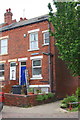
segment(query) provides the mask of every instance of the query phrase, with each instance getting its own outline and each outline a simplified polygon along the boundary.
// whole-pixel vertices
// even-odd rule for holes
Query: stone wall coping
[[[24,97],[35,96],[40,95],[38,94],[27,95],[17,94],[8,93],[4,93],[4,95],[18,96],[19,97],[20,96]]]

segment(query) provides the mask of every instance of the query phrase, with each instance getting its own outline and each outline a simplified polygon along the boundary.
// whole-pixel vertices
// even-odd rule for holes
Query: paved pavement
[[[60,101],[58,101],[56,102],[47,104],[31,107],[27,108],[17,107],[4,106],[4,107],[1,113],[2,114],[2,118],[78,118],[78,114],[80,113],[76,112],[68,112],[64,110],[59,107]]]

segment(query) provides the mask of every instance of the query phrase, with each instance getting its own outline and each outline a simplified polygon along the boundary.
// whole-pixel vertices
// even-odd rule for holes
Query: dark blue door
[[[26,74],[25,76],[26,72],[25,73],[26,69],[26,66],[21,66],[21,77],[20,84],[22,85],[26,85]]]

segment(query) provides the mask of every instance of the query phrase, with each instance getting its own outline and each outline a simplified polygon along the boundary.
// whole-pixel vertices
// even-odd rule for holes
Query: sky
[[[7,11],[5,10],[11,8],[11,10],[13,14],[13,18],[11,19],[16,19],[18,22],[20,19],[20,17],[24,17],[22,18],[26,17],[28,19],[40,16],[41,15],[43,15],[49,13],[49,10],[47,6],[48,6],[48,3],[51,3],[55,13],[56,10],[54,6],[53,7],[53,2],[52,1],[54,0],[2,0],[0,4],[0,24],[3,23],[4,23],[4,13]]]

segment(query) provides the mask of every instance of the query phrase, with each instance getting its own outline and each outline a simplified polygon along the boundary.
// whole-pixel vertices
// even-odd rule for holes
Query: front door
[[[26,85],[26,62],[21,62],[21,66],[20,77],[20,85]]]

